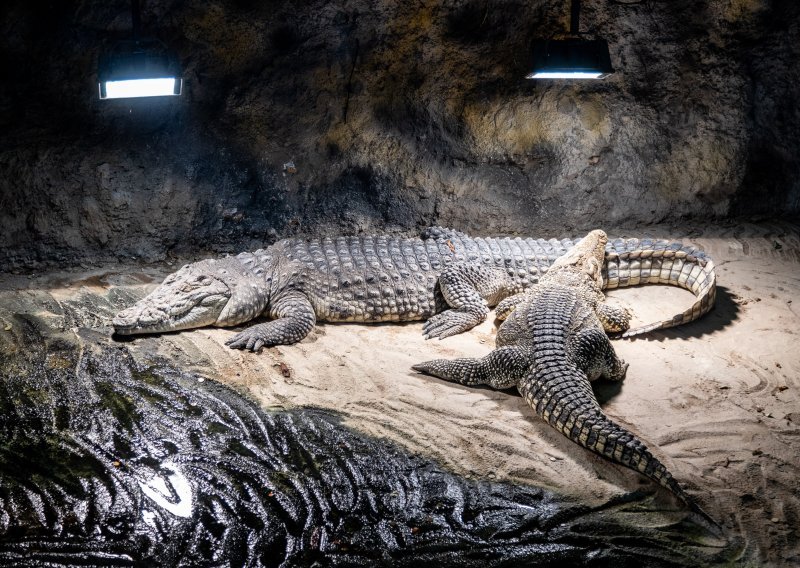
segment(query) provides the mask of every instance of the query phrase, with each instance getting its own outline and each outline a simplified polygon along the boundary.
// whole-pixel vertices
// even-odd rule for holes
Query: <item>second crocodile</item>
[[[711,520],[675,480],[666,468],[635,435],[606,417],[594,396],[590,382],[600,377],[616,381],[624,378],[628,365],[617,356],[605,332],[620,332],[629,326],[628,311],[604,304],[601,269],[607,238],[603,231],[595,230],[554,263],[538,284],[524,293],[504,300],[498,307],[498,313],[507,318],[498,330],[495,350],[483,358],[438,359],[412,366],[417,371],[469,386],[486,385],[498,389],[517,387],[526,401],[539,416],[574,442],[617,463],[636,470],[668,489],[695,511]]]

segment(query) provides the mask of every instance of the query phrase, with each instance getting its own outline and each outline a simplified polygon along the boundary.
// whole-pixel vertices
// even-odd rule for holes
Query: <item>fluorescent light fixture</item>
[[[611,64],[607,41],[601,39],[587,40],[581,38],[579,28],[580,0],[571,0],[570,25],[570,38],[566,39],[536,40],[533,45],[532,62],[532,71],[525,77],[529,79],[602,79],[615,72]]]
[[[534,42],[532,70],[525,78],[534,79],[603,79],[614,72],[611,62],[607,43],[603,40],[563,39],[565,40],[539,40]]]
[[[602,77],[602,73],[596,72],[565,71],[557,72],[547,72],[543,71],[541,72],[537,72],[528,76],[527,78],[536,79],[597,79]]]
[[[159,41],[149,39],[128,40],[117,43],[111,51],[100,58],[98,68],[98,79],[99,95],[101,99],[106,99],[181,95],[182,89],[182,82],[180,66],[176,55],[165,48]]]
[[[100,97],[109,99],[120,98],[147,97],[158,96],[170,96],[179,95],[181,91],[181,85],[182,79],[171,77],[170,78],[136,79],[105,82],[105,96],[103,96],[102,87]]]
[[[132,39],[117,42],[110,51],[100,56],[98,63],[98,86],[100,99],[134,98],[139,97],[174,96],[182,94],[181,68],[176,54],[168,50],[160,41],[150,38],[140,38],[140,13],[139,0],[131,0]]]

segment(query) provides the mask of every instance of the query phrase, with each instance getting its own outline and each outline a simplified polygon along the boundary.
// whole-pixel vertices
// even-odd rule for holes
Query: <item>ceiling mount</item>
[[[182,89],[181,68],[176,54],[155,38],[140,38],[140,13],[138,0],[131,0],[132,39],[117,42],[110,51],[100,56],[98,63],[98,86],[100,99],[126,98],[181,95]]]
[[[525,77],[531,79],[602,79],[615,72],[611,63],[607,41],[601,39],[587,40],[580,37],[579,23],[580,13],[580,0],[571,0],[570,29],[568,39],[535,40],[533,45],[532,62],[532,71]]]

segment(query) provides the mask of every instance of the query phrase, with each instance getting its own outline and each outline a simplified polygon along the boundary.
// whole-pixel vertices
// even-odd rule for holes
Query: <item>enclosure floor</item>
[[[729,530],[739,532],[746,543],[745,557],[776,565],[800,560],[800,491],[800,342],[800,240],[795,226],[761,224],[721,228],[651,228],[635,231],[608,231],[614,236],[675,238],[701,245],[716,262],[719,290],[716,308],[696,324],[653,334],[645,339],[614,341],[618,354],[631,365],[622,386],[598,383],[597,393],[606,414],[639,435],[700,504]],[[234,331],[212,328],[136,339],[126,344],[136,357],[166,356],[208,380],[222,380],[271,410],[315,406],[343,413],[349,426],[370,435],[388,438],[421,455],[431,457],[454,472],[471,477],[540,485],[594,505],[636,490],[658,492],[666,515],[682,507],[667,493],[633,472],[618,467],[578,447],[537,418],[515,392],[467,388],[412,372],[411,364],[435,358],[486,355],[494,345],[495,322],[489,320],[470,332],[447,340],[423,340],[420,323],[380,325],[322,324],[298,345],[267,349],[258,354],[229,350],[223,343]],[[61,302],[82,294],[105,294],[120,286],[140,297],[178,266],[159,265],[116,267],[27,278],[7,275],[0,282],[3,289],[44,288]],[[691,293],[663,286],[646,286],[611,292],[609,301],[630,307],[637,316],[633,325],[667,317],[692,305]],[[96,327],[111,336],[109,321],[101,314]]]

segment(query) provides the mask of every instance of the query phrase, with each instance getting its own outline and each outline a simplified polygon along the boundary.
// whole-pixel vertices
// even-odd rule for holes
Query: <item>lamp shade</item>
[[[176,55],[154,40],[131,40],[118,43],[110,52],[100,57],[98,64],[98,81],[99,95],[101,99],[180,95],[182,91],[181,69]]]
[[[534,79],[602,79],[613,73],[608,46],[606,40],[561,39],[563,40],[536,40],[533,47],[532,64],[532,70],[525,78]]]

